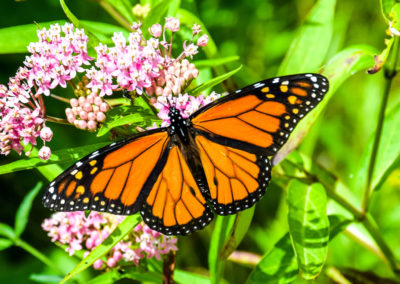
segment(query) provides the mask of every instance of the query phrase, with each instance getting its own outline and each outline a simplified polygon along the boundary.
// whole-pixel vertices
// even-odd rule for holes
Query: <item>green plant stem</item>
[[[67,120],[51,116],[46,115],[48,116],[46,116],[46,121],[51,122],[62,124],[71,125]]]
[[[35,257],[46,265],[50,267],[55,271],[61,275],[62,275],[65,273],[59,269],[52,261],[43,254],[30,245],[24,241],[20,239],[16,239],[15,241],[14,239],[14,244],[19,247],[23,249]]]
[[[395,257],[386,242],[383,238],[375,221],[372,216],[368,213],[367,212],[366,217],[362,223],[376,243],[382,252],[389,264],[392,270],[396,275],[400,275],[400,268],[396,261]]]
[[[385,66],[384,71],[386,81],[383,95],[380,108],[377,126],[371,155],[368,167],[367,178],[366,185],[364,191],[362,205],[362,209],[365,215],[368,211],[370,197],[372,193],[372,180],[377,156],[382,133],[386,108],[391,87],[393,79],[396,74],[396,69],[399,57],[399,38],[396,36],[392,51],[393,53]]]
[[[106,1],[100,0],[99,2],[102,7],[116,20],[119,24],[125,28],[130,31],[131,29],[130,23],[117,11]]]
[[[63,103],[68,103],[69,105],[70,101],[70,100],[66,98],[61,97],[53,94],[50,94],[50,98],[51,97],[60,101],[65,102]]]
[[[387,243],[383,238],[375,221],[373,217],[369,213],[365,213],[361,210],[356,207],[336,192],[335,188],[335,184],[338,182],[338,178],[334,176],[330,173],[321,167],[315,164],[314,173],[309,172],[303,168],[290,161],[287,161],[299,169],[301,169],[308,178],[319,182],[323,185],[327,192],[327,195],[351,213],[352,213],[356,220],[360,221],[366,229],[377,245],[382,253],[383,257],[387,260],[393,272],[398,275],[400,274],[400,268],[396,261],[396,259]]]

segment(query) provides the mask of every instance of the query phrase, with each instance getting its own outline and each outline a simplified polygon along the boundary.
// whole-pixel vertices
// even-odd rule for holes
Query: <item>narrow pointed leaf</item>
[[[188,91],[189,94],[193,95],[197,95],[201,93],[203,91],[207,89],[211,88],[216,85],[222,82],[232,76],[239,71],[242,67],[242,65],[239,66],[239,67],[231,71],[220,76],[214,78]]]
[[[249,228],[254,214],[255,206],[254,206],[246,210],[240,212],[235,215],[235,220],[227,239],[223,245],[221,249],[219,254],[221,259],[227,259],[231,253],[235,251],[243,239]]]
[[[288,202],[289,212],[288,216],[289,224],[289,229],[302,277],[307,280],[314,279],[319,275],[326,259],[328,240],[329,242],[329,222],[326,210],[327,200],[325,190],[321,184],[316,183],[309,185],[305,184],[298,180],[294,180],[289,184],[288,191]]]
[[[65,277],[61,283],[65,283],[68,280],[75,276],[89,267],[98,259],[104,255],[108,252],[120,241],[130,232],[131,232],[136,225],[141,221],[141,217],[138,213],[127,217],[125,219],[109,236],[104,242],[91,251],[89,255],[85,258],[69,273]]]
[[[278,75],[283,75],[307,72],[316,71],[322,64],[328,51],[333,31],[333,23],[336,1],[334,0],[319,0],[308,14],[306,19],[292,43],[278,71]]]
[[[224,261],[220,259],[220,252],[222,247],[229,237],[229,233],[230,233],[234,224],[236,217],[235,215],[230,215],[228,216],[217,216],[214,229],[212,234],[208,256],[208,261],[210,273],[211,283],[220,283],[221,278],[224,265]]]
[[[60,163],[72,163],[90,153],[100,148],[109,144],[109,142],[105,142],[73,148],[72,148],[55,151],[52,154],[49,160],[45,161],[39,158],[37,154],[37,149],[31,153],[31,157],[25,157],[16,161],[0,166],[0,174],[4,174],[18,171],[31,169],[48,165],[52,165]]]
[[[400,162],[400,118],[400,104],[397,104],[385,117],[377,155],[375,162],[374,171],[372,177],[372,189],[378,189],[392,171],[399,168]],[[371,136],[368,144],[362,156],[360,165],[354,181],[353,188],[362,188],[366,183],[368,169],[375,133],[375,131]]]
[[[29,218],[29,214],[32,206],[32,204],[35,198],[39,192],[42,186],[42,182],[38,182],[36,186],[27,194],[22,202],[19,207],[16,214],[14,231],[17,237],[21,235],[25,228],[27,224]]]

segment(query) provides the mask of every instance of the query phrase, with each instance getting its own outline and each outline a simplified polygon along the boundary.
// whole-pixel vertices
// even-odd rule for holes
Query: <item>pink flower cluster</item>
[[[90,59],[87,54],[86,46],[88,39],[82,30],[74,30],[73,25],[68,23],[61,27],[57,24],[51,26],[49,30],[43,29],[37,32],[39,41],[28,45],[28,51],[32,54],[25,58],[24,67],[19,68],[15,76],[9,79],[8,87],[0,84],[0,142],[1,154],[8,155],[12,149],[19,153],[25,148],[20,143],[36,145],[36,139],[40,136],[44,143],[50,141],[52,137],[52,132],[45,124],[45,108],[42,95],[50,95],[50,90],[58,86],[66,87],[66,81],[70,80],[75,77],[77,72],[83,72],[82,64],[89,64]],[[51,152],[49,147],[43,146],[39,151],[39,157],[45,160],[50,157]]]
[[[101,244],[125,217],[104,213],[92,212],[86,218],[84,212],[61,212],[53,214],[50,219],[45,219],[41,226],[47,232],[52,242],[56,242],[60,245],[67,245],[66,251],[71,255],[78,251],[83,251],[85,257],[96,247]],[[142,258],[155,258],[160,260],[162,255],[166,254],[170,251],[177,251],[176,243],[177,237],[165,236],[152,230],[146,225],[139,224],[132,232],[110,250],[106,256],[96,261],[93,265],[95,269],[104,269],[107,267],[114,267],[123,262],[134,262],[137,266]]]
[[[172,48],[173,34],[168,42],[165,34],[166,30],[177,32],[180,27],[180,23],[178,19],[174,18],[166,18],[164,30],[160,24],[155,24],[148,30],[153,37],[149,39],[144,38],[140,23],[134,23],[132,26],[133,32],[129,34],[127,41],[122,33],[115,33],[112,39],[114,43],[114,47],[108,47],[102,43],[96,47],[97,56],[94,67],[86,71],[86,76],[90,79],[86,87],[97,93],[98,91],[100,96],[111,95],[113,91],[125,89],[141,94],[145,88],[149,95],[166,95],[167,90],[172,90],[172,84],[175,84],[175,77],[182,75],[181,81],[184,82],[196,78],[198,74],[198,70],[184,58],[188,57],[192,58],[197,52],[198,46],[204,46],[208,43],[208,38],[205,34],[199,38],[197,45],[193,43],[194,37],[201,31],[198,25],[193,26],[193,36],[189,43],[184,42],[183,51],[177,58],[172,58]]]
[[[97,129],[99,123],[103,122],[106,118],[105,114],[110,108],[108,104],[99,96],[95,93],[91,93],[86,97],[81,95],[78,99],[74,98],[70,100],[70,103],[72,108],[68,108],[65,110],[68,122],[83,130],[88,129],[89,131],[93,131]]]
[[[66,23],[61,27],[57,24],[51,25],[49,30],[43,29],[36,32],[40,41],[33,43],[29,43],[28,50],[32,55],[26,57],[24,63],[27,68],[27,82],[29,86],[37,88],[37,94],[41,94],[50,95],[50,90],[58,86],[66,87],[66,82],[74,78],[78,72],[83,72],[84,68],[81,66],[90,64],[89,60],[91,60],[87,53],[87,46],[88,38],[82,29],[75,29],[71,23]]]
[[[180,111],[183,118],[187,118],[188,117],[200,108],[218,99],[222,95],[213,92],[207,96],[200,95],[196,97],[187,94],[175,96],[170,95],[168,96],[159,96],[156,102],[152,105],[161,111],[158,112],[158,116],[162,121],[161,126],[164,127],[170,125],[169,115],[169,108],[170,104],[176,107]]]
[[[176,61],[170,66],[166,69],[161,70],[161,74],[149,88],[146,88],[146,93],[149,95],[163,96],[167,96],[172,93],[176,95],[178,94],[188,86],[193,79],[197,78],[198,74],[198,71],[193,63],[191,63],[186,59],[184,59],[180,62]]]

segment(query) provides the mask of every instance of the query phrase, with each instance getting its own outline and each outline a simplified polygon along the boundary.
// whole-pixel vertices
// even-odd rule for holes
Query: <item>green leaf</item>
[[[195,284],[208,284],[210,283],[210,279],[208,277],[190,272],[182,270],[176,269],[174,272],[174,277],[173,275],[174,281],[176,281],[177,283],[188,284],[186,283]]]
[[[29,277],[29,279],[35,282],[42,283],[60,283],[60,282],[62,279],[63,278],[57,275],[36,274],[31,274]]]
[[[39,158],[37,154],[37,149],[31,153],[31,157],[25,157],[18,160],[14,162],[0,166],[0,174],[3,174],[40,167],[40,170],[44,166],[52,165],[60,163],[72,163],[83,157],[88,154],[96,150],[109,144],[109,142],[100,143],[84,146],[54,151],[51,156],[49,160],[45,161]]]
[[[133,230],[133,229],[141,220],[140,214],[136,214],[126,217],[125,219],[109,236],[104,242],[91,251],[89,255],[85,258],[69,273],[65,276],[61,283],[64,283],[68,280],[75,276],[89,267],[98,259],[104,255],[108,252],[120,241],[129,233]]]
[[[283,75],[308,72],[317,70],[322,64],[326,56],[331,41],[333,30],[333,23],[336,0],[319,0],[309,13],[303,25],[293,41],[278,71],[278,75]]]
[[[189,91],[188,90],[188,94],[193,95],[197,95],[201,93],[203,91],[207,89],[211,88],[216,85],[222,82],[232,76],[239,71],[242,67],[242,65],[239,66],[239,67],[225,74],[212,79],[198,86],[197,86]]]
[[[302,277],[307,280],[314,279],[319,275],[326,259],[328,240],[329,242],[329,222],[326,211],[327,201],[325,190],[321,184],[316,183],[309,185],[305,184],[298,180],[292,180],[289,185],[288,190],[288,203],[289,211],[288,215],[289,229]]]
[[[122,270],[117,269],[113,269],[98,276],[90,280],[87,284],[111,284],[116,282],[121,279],[130,279],[139,281],[141,283],[149,282],[152,283],[162,283],[162,274],[157,272],[147,271],[143,271],[138,268],[126,268]]]
[[[223,269],[224,261],[220,260],[220,253],[221,249],[228,238],[236,219],[236,215],[230,215],[228,216],[217,216],[214,229],[212,234],[208,256],[208,260],[209,268],[211,279],[211,283],[219,283],[221,279]]]
[[[85,28],[85,25],[79,21],[77,17],[70,11],[64,0],[60,0],[60,3],[63,10],[68,19],[73,23],[75,27],[80,28]],[[86,29],[85,32],[88,36],[89,37],[89,41],[88,42],[89,46],[94,47],[98,45],[100,41],[99,40],[95,35]]]
[[[389,15],[393,7],[397,2],[396,0],[381,0],[380,2],[381,6],[381,10],[383,15],[387,21],[390,21],[390,19]]]
[[[151,10],[148,15],[144,20],[143,22],[142,31],[147,31],[152,25],[160,22],[163,16],[165,16],[169,6],[170,2],[169,0],[161,0],[153,7],[151,7]]]
[[[0,251],[4,250],[12,246],[14,242],[11,240],[10,239],[0,238]]]
[[[99,130],[97,134],[98,137],[102,136],[109,132],[112,128],[120,126],[129,124],[133,124],[136,126],[144,127],[151,126],[154,122],[157,123],[161,120],[155,116],[151,111],[140,106],[119,106],[110,110],[107,114],[106,119]]]
[[[18,237],[21,235],[25,228],[29,218],[29,214],[32,206],[32,204],[35,198],[39,192],[42,186],[42,182],[38,182],[34,188],[27,194],[22,202],[19,207],[16,214],[14,230],[16,237]]]
[[[112,37],[113,36],[115,32],[121,32],[127,38],[129,34],[129,32],[125,29],[119,26],[101,22],[83,20],[79,22],[81,22],[85,29],[97,37],[102,43],[107,44],[113,44]]]
[[[213,59],[209,59],[193,61],[193,63],[196,67],[198,69],[215,67],[216,66],[223,65],[232,62],[237,61],[241,58],[238,56],[230,56],[228,57],[219,58]]]
[[[341,232],[346,229],[347,226],[354,222],[354,220],[348,218],[342,215],[337,214],[333,214],[328,216],[329,220],[330,231],[329,236],[329,240],[331,240]]]
[[[130,23],[134,22],[135,20],[135,18],[132,12],[132,9],[133,7],[130,1],[128,0],[105,0],[105,2],[112,6],[112,7]]]
[[[298,268],[294,252],[292,246],[290,236],[288,233],[278,241],[273,249],[264,256],[254,269],[249,276],[246,283],[248,284],[277,283],[290,283],[296,279],[298,274]]]
[[[219,257],[221,259],[227,259],[232,252],[237,248],[243,239],[249,228],[254,214],[255,206],[254,206],[246,210],[240,212],[235,215],[235,220],[232,228],[229,234],[228,238],[223,245],[220,250]]]
[[[298,146],[303,139],[307,134],[309,130],[316,120],[335,92],[344,81],[359,71],[368,69],[370,67],[374,64],[374,55],[378,53],[376,49],[367,45],[360,45],[356,46],[352,46],[345,49],[334,56],[326,65],[322,74],[328,78],[329,82],[329,91],[319,105],[304,118],[299,122],[289,139],[277,154],[273,157],[273,164],[276,165]]]
[[[65,23],[65,20],[56,21],[46,22],[35,24],[34,23],[25,25],[14,26],[0,29],[0,54],[15,53],[27,53],[27,47],[30,42],[38,42],[37,30],[43,28],[49,28],[53,24],[59,23],[61,25]]]
[[[15,234],[13,228],[9,226],[10,225],[4,223],[0,223],[0,236],[3,236],[9,238],[11,240],[15,239]]]
[[[397,104],[389,113],[385,115],[385,117],[380,141],[371,182],[372,188],[374,190],[378,189],[393,170],[398,169],[400,162],[400,127],[399,129],[400,121],[400,104]],[[369,163],[375,136],[375,131],[371,136],[362,156],[360,164],[352,188],[362,188],[365,186],[367,177]]]

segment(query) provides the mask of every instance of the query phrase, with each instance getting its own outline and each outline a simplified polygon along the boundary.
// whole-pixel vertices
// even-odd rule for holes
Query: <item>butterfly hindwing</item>
[[[203,136],[200,135],[196,137],[196,142],[208,184],[209,192],[209,197],[214,210],[218,215],[229,215],[249,208],[255,204],[264,194],[270,179],[271,168],[268,156],[251,153],[217,143]]]
[[[165,150],[170,139],[165,127],[139,134],[109,145],[94,152],[77,162],[54,180],[46,190],[43,199],[44,206],[57,211],[94,210],[104,212],[110,212],[114,214],[132,214],[139,210],[149,191],[147,190],[155,181],[165,162]]]
[[[185,235],[197,230],[201,229],[211,222],[213,215],[203,195],[177,145],[173,145],[169,151],[166,163],[157,180],[151,189],[143,205],[141,212],[144,221],[153,229],[168,235]]]
[[[317,74],[300,74],[289,76],[279,77],[259,82],[229,95],[199,110],[191,116],[193,126],[198,133],[212,137],[221,144],[232,146],[252,152],[264,153],[270,156],[275,154],[286,141],[300,119],[316,106],[322,99],[328,88],[328,82],[326,78]]]

